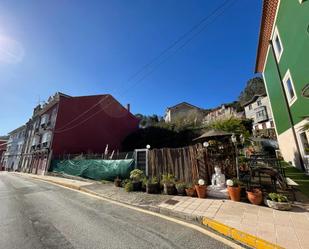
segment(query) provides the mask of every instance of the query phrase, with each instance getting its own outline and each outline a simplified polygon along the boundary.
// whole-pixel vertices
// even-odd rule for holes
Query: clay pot
[[[247,191],[247,197],[250,202],[255,205],[260,205],[262,203],[263,199],[263,195],[261,191],[262,190],[256,189],[252,189],[252,191]]]
[[[236,201],[238,202],[240,201],[241,193],[241,188],[239,185],[238,187],[234,187],[228,186],[228,190],[229,196],[232,201]]]
[[[187,188],[185,189],[187,196],[194,197],[196,197],[196,189],[193,187],[189,188]]]
[[[195,185],[195,188],[198,198],[206,198],[207,196],[207,187],[204,185]]]

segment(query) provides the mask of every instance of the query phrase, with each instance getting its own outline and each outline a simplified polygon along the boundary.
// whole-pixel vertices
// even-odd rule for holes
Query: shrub
[[[285,196],[281,194],[273,193],[269,193],[268,196],[272,201],[279,202],[288,202],[288,198]]]
[[[135,169],[131,171],[130,174],[130,179],[131,179],[135,182],[137,182],[142,181],[145,176],[144,175],[143,171],[138,169]]]
[[[175,179],[174,175],[167,173],[169,174],[166,174],[162,175],[162,183],[165,184],[175,184]]]
[[[126,182],[125,185],[125,190],[126,192],[130,192],[133,191],[133,185],[132,180],[131,182],[130,180]]]

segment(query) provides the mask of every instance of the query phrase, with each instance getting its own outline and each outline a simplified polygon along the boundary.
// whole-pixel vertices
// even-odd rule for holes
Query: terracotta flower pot
[[[236,201],[238,202],[240,201],[241,193],[241,188],[240,186],[236,187],[234,187],[228,186],[228,191],[230,198],[232,201]]]
[[[206,198],[207,196],[207,187],[204,185],[195,185],[195,188],[198,198]]]
[[[196,197],[196,191],[194,187],[190,188],[187,188],[185,189],[187,196],[194,197]]]
[[[263,199],[263,195],[261,191],[262,190],[256,189],[252,189],[252,191],[247,191],[247,197],[250,202],[255,205],[260,205],[262,203]]]

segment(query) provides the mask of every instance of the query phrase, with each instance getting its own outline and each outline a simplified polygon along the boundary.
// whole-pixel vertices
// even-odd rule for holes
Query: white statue
[[[215,173],[212,175],[211,184],[212,187],[217,189],[217,188],[221,189],[225,188],[225,184],[226,180],[225,179],[225,175],[221,173],[221,168],[217,166],[215,166],[214,171],[215,169]]]
[[[215,173],[212,175],[211,184],[212,185],[208,186],[207,193],[208,191],[208,196],[212,197],[223,198],[228,198],[228,194],[227,189],[225,183],[225,175],[221,172],[221,168],[217,166],[215,166],[214,171],[215,169]]]

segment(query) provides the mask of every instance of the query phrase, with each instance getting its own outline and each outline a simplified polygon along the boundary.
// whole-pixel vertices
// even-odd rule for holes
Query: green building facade
[[[309,122],[309,100],[308,95],[304,92],[309,83],[309,0],[265,0],[263,6],[263,10],[257,59],[256,72],[262,73],[265,83],[271,106],[279,144],[281,153],[285,160],[300,168],[309,169],[309,132],[304,129],[304,125]]]

